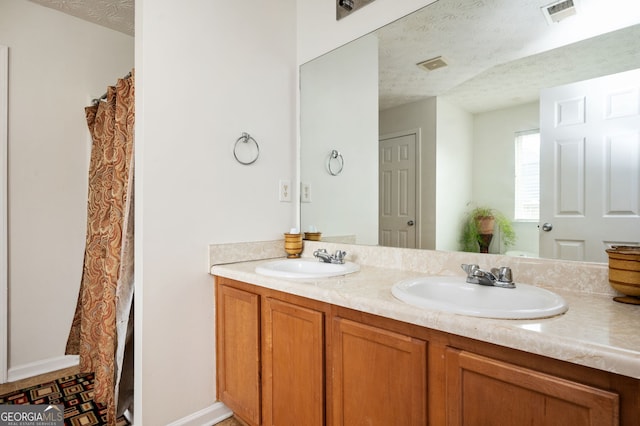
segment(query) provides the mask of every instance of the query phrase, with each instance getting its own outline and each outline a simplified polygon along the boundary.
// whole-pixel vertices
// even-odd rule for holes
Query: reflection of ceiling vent
[[[541,8],[542,12],[546,19],[549,24],[560,22],[562,20],[577,13],[575,4],[577,0],[561,0],[545,6]]]
[[[439,68],[445,67],[448,65],[445,61],[441,56],[439,56],[424,61],[417,64],[417,66],[418,66],[428,71],[432,71]]]

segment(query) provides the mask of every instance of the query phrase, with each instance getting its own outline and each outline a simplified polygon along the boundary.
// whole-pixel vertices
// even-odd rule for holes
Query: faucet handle
[[[319,248],[321,249],[317,249],[314,253],[314,256],[317,256],[318,253],[327,253],[326,249],[322,248]]]
[[[500,282],[512,283],[512,271],[510,267],[503,266],[499,268],[492,268],[492,272],[497,278]]]
[[[479,265],[475,264],[461,264],[461,267],[465,272],[470,277],[474,276],[474,272],[478,270],[479,270]]]

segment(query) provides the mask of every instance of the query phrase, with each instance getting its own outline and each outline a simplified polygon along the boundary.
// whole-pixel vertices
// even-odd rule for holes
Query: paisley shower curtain
[[[129,376],[133,371],[123,371],[123,366],[126,362],[125,349],[132,330],[133,270],[133,178],[134,72],[127,78],[119,79],[116,85],[108,88],[106,100],[84,109],[93,142],[89,171],[86,243],[82,276],[76,309],[66,348],[66,354],[80,354],[80,371],[84,373],[95,372],[94,400],[108,407],[108,425],[115,425],[117,404],[121,379],[121,375]]]

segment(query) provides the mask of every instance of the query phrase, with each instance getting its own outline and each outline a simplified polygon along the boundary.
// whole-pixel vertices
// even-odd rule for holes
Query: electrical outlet
[[[279,183],[279,201],[284,202],[291,202],[291,187],[290,180],[280,180]]]
[[[311,184],[307,183],[301,183],[301,202],[308,203],[312,202],[311,195]]]

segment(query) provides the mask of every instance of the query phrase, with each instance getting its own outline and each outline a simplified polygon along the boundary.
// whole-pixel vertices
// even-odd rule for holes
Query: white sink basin
[[[283,259],[269,262],[255,268],[256,273],[267,276],[285,278],[323,278],[344,275],[359,271],[360,269],[359,265],[351,262],[346,262],[343,264],[334,264],[321,262],[315,259]]]
[[[529,285],[517,283],[515,289],[502,288],[465,283],[465,277],[446,277],[436,276],[410,279],[396,283],[392,288],[392,294],[403,302],[420,307],[453,313],[478,317],[505,319],[533,319],[550,317],[564,313],[569,308],[562,297],[548,290]]]

